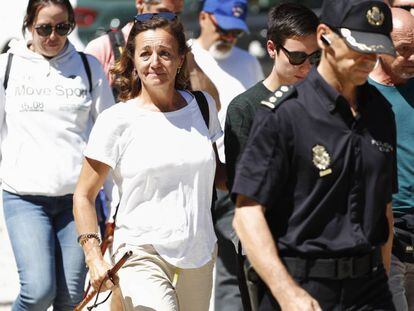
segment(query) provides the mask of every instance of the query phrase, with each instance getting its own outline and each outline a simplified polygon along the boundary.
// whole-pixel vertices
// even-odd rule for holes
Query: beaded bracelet
[[[80,245],[81,247],[90,239],[96,239],[98,242],[98,244],[101,244],[101,238],[99,234],[97,233],[86,233],[78,236],[77,241]]]

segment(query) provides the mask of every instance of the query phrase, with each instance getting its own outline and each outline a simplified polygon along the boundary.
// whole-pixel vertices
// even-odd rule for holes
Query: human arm
[[[211,80],[202,70],[195,61],[193,52],[190,52],[186,54],[187,66],[192,90],[198,90],[205,91],[211,95],[215,101],[217,110],[218,112],[221,108],[220,99],[217,89],[214,84]]]
[[[77,185],[75,191],[73,201],[73,209],[76,226],[79,235],[99,232],[95,207],[95,202],[97,195],[103,184],[109,172],[109,166],[101,162],[89,158],[85,158]],[[105,277],[107,272],[111,267],[103,258],[98,241],[94,238],[90,238],[84,243],[83,247],[86,263],[89,268],[90,276],[90,282],[95,289],[98,289],[101,282]],[[107,281],[101,289],[103,291],[112,287],[111,281]]]
[[[83,164],[74,196],[74,212],[77,229],[79,234],[92,233],[98,232],[98,228],[95,205],[97,195],[109,173],[109,167],[114,168],[118,158],[118,133],[117,135],[118,124],[113,120],[114,112],[108,110],[101,113],[95,123],[89,136],[88,144],[84,151],[85,159]],[[95,239],[90,239],[83,246],[87,263],[91,272],[91,282],[95,289],[99,286],[100,281],[110,266],[103,261],[101,251],[99,245]]]
[[[1,83],[0,88],[0,130],[1,130],[4,124],[5,114],[5,108],[6,100],[5,91],[3,87],[3,84]],[[1,82],[1,80],[0,81]]]
[[[111,45],[110,40],[107,34],[99,37],[89,42],[85,48],[84,52],[93,56],[98,60],[102,67],[106,77],[111,82],[110,76],[110,72],[109,72],[112,67],[114,63],[114,59]]]
[[[0,132],[1,132],[4,125],[5,117],[6,112],[5,111],[6,98],[5,94],[5,90],[4,90],[2,81],[0,80],[1,85],[0,86]],[[0,162],[2,158],[1,148],[0,151]],[[1,139],[0,141],[0,146],[1,144]],[[0,185],[1,183],[1,178],[0,180]]]
[[[241,241],[243,248],[256,271],[262,278],[269,288],[273,296],[277,299],[283,310],[320,310],[319,306],[315,300],[294,281],[280,259],[275,239],[272,235],[265,218],[265,205],[268,210],[283,207],[277,206],[280,199],[285,192],[285,188],[290,172],[290,164],[291,153],[289,145],[291,131],[289,125],[287,117],[278,117],[275,112],[265,107],[261,107],[256,112],[247,143],[239,162],[238,161],[232,192],[233,197],[237,195],[235,215],[233,222],[235,230]]]
[[[389,273],[391,264],[392,245],[394,237],[394,217],[392,207],[392,195],[398,192],[399,187],[398,182],[398,175],[397,152],[397,132],[396,125],[395,116],[392,110],[390,108],[390,113],[386,115],[390,116],[391,120],[390,132],[391,136],[391,144],[393,147],[391,169],[390,175],[391,177],[391,182],[388,188],[388,194],[385,215],[387,219],[388,229],[388,237],[385,243],[381,248],[381,253],[384,267],[387,273]]]
[[[238,194],[233,225],[247,255],[249,259],[256,271],[269,288],[272,294],[277,300],[283,310],[302,310],[321,310],[318,302],[314,299],[294,281],[287,271],[280,258],[274,241],[266,221],[264,214],[264,207],[250,198]]]
[[[216,163],[215,184],[216,188],[220,189],[221,190],[226,191],[228,190],[227,185],[227,180],[226,165],[220,161],[216,144],[214,142],[213,144],[213,148],[215,153]]]
[[[394,235],[394,220],[391,202],[387,204],[386,209],[386,213],[387,221],[389,229],[389,233],[388,238],[386,242],[381,248],[381,252],[384,266],[388,274],[390,270],[391,260],[392,246]]]
[[[103,70],[99,62],[94,58],[88,55],[88,61],[91,69],[92,85],[91,97],[92,101],[91,112],[92,121],[94,122],[97,118],[98,115],[106,109],[114,105],[115,101],[112,90],[107,79]]]

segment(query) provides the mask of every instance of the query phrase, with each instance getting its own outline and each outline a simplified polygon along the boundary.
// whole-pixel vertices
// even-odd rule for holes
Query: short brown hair
[[[179,72],[176,76],[175,81],[175,88],[183,90],[187,88],[189,83],[188,72],[186,66],[186,54],[191,50],[187,45],[182,23],[176,18],[171,21],[155,15],[153,18],[145,21],[134,22],[134,24],[129,35],[125,49],[122,54],[120,59],[115,65],[111,72],[114,78],[113,86],[114,86],[118,93],[118,99],[125,101],[137,97],[141,90],[142,86],[138,75],[134,75],[133,73],[135,69],[134,60],[134,55],[136,46],[135,39],[138,34],[145,31],[161,28],[167,31],[177,40],[178,46],[178,54],[184,56],[184,61]]]
[[[315,34],[319,22],[318,18],[313,11],[303,5],[294,3],[284,3],[271,8],[268,15],[267,40],[271,40],[276,46],[277,51],[279,51],[280,47],[284,45],[286,40],[290,38],[298,38],[310,35]]]

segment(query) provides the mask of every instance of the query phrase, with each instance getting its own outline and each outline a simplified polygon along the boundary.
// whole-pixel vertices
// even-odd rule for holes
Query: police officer
[[[319,19],[312,10],[302,5],[294,3],[283,3],[270,9],[267,22],[267,40],[266,44],[269,56],[273,61],[272,71],[267,77],[233,99],[229,105],[226,115],[224,144],[228,184],[230,190],[234,179],[236,164],[239,160],[246,144],[256,111],[259,106],[261,100],[266,100],[280,86],[294,83],[304,78],[308,73],[312,65],[317,63],[320,58],[320,50],[317,44],[316,35],[316,30],[319,23]],[[265,310],[268,299],[264,296],[266,288],[254,272],[249,269],[249,264],[239,252],[237,256],[239,285],[244,310]],[[222,226],[221,232],[226,232],[228,236],[233,236],[234,232],[231,227],[231,223],[234,216],[234,204],[224,217],[225,221],[218,221],[215,227]],[[227,266],[235,269],[235,265],[230,261],[231,257],[228,255]],[[270,305],[267,309],[274,310]],[[228,229],[222,225],[228,225]]]
[[[375,88],[366,83],[368,75],[375,65],[378,53],[395,54],[390,36],[392,21],[390,10],[383,1],[351,0],[325,0],[321,11],[321,23],[317,29],[317,40],[322,52],[320,64],[310,72],[304,81],[292,87],[282,86],[258,109],[247,145],[237,168],[232,194],[237,195],[237,206],[233,223],[244,249],[257,272],[267,285],[272,295],[283,310],[395,310],[387,284],[386,270],[389,266],[392,232],[391,196],[396,189],[395,120],[389,103]]]

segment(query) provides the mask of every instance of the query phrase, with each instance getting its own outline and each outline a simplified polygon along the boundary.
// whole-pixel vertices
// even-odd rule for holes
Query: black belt
[[[304,278],[308,277],[313,278],[321,278],[341,280],[351,278],[358,278],[369,274],[377,270],[382,263],[382,260],[380,248],[378,248],[368,254],[356,257],[331,258],[325,259],[320,258],[318,259],[307,259],[296,257],[283,257],[281,258],[290,273],[293,277]]]

